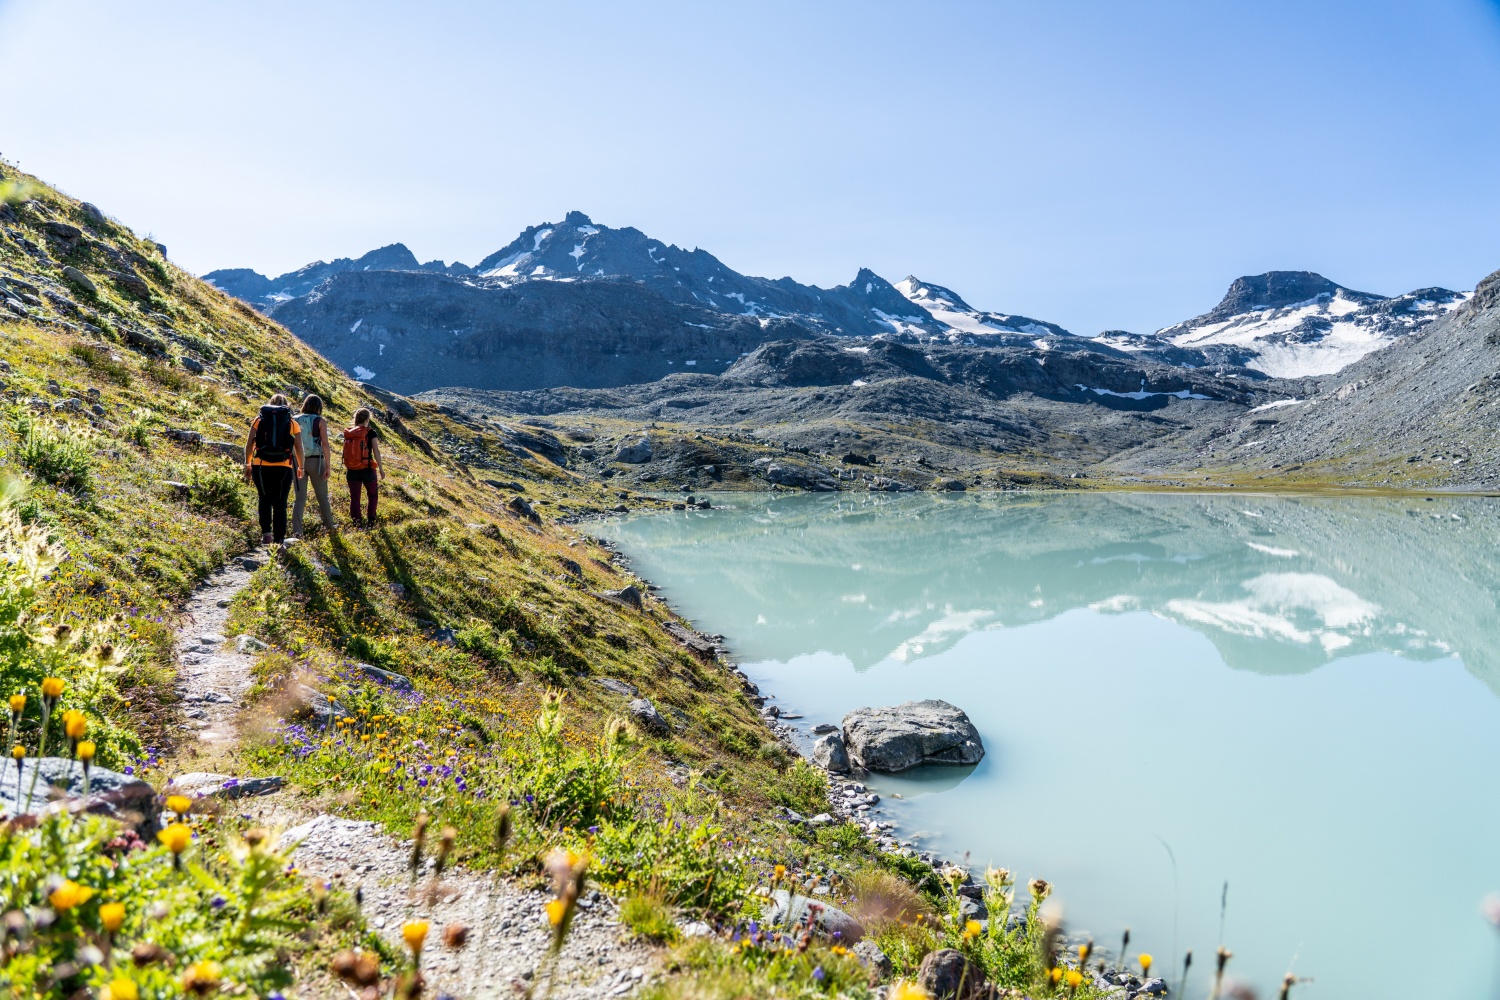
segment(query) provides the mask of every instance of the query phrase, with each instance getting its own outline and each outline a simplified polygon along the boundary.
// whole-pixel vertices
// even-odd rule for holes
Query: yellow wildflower
[[[85,735],[87,728],[87,720],[81,711],[75,709],[64,711],[63,716],[65,734],[71,739],[76,740]]]
[[[902,981],[892,985],[887,994],[887,1000],[930,1000],[930,995],[917,983],[909,981]]]
[[[205,960],[194,963],[188,967],[181,980],[184,991],[203,996],[218,990],[222,976],[222,970],[218,963]]]
[[[92,741],[84,740],[79,743],[76,750],[78,758],[86,763],[92,760],[96,753],[96,744]]]
[[[1153,961],[1153,956],[1147,953],[1143,953],[1137,956],[1142,968],[1143,977],[1149,975],[1149,971]]]
[[[79,884],[70,880],[66,880],[48,895],[48,899],[54,909],[60,911],[66,911],[87,902],[94,892],[91,888]]]
[[[55,699],[61,696],[65,689],[65,683],[62,679],[54,677],[49,677],[44,679],[41,685],[41,690],[44,698],[51,699]]]
[[[20,762],[26,755],[26,750],[24,746],[18,744],[13,746],[11,754],[14,760]]]
[[[554,899],[546,904],[545,908],[547,917],[550,925],[555,928],[561,923],[567,912],[567,905],[562,899]]]
[[[186,815],[191,810],[191,801],[187,796],[179,795],[171,795],[166,800],[165,804],[166,808],[180,816]]]
[[[180,823],[173,823],[158,833],[158,839],[175,855],[181,854],[192,843],[192,833],[189,827]]]
[[[100,921],[106,931],[110,933],[116,932],[122,924],[124,919],[126,910],[124,904],[117,902],[101,904],[99,911]]]
[[[139,993],[137,985],[132,981],[125,979],[116,979],[102,988],[100,995],[100,1000],[139,1000]]]
[[[420,954],[429,930],[429,923],[425,921],[411,921],[403,924],[402,931],[403,939],[410,950],[415,954]]]
[[[24,710],[27,700],[27,696],[22,693],[17,693],[9,696],[9,706],[12,713],[19,716]]]
[[[966,942],[979,936],[982,932],[983,928],[979,921],[970,919],[966,922],[965,929],[963,933],[963,937]]]

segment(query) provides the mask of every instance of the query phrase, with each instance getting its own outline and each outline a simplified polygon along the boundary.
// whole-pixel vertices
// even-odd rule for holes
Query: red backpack
[[[343,462],[347,470],[359,471],[371,468],[373,464],[371,442],[368,425],[347,428],[343,435]]]

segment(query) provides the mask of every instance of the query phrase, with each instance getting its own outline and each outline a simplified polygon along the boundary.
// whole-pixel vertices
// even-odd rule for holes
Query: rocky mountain
[[[1489,276],[1455,308],[1445,308],[1438,319],[1324,378],[1280,385],[1301,387],[1227,418],[1222,425],[1204,424],[1183,438],[1144,445],[1112,461],[1113,470],[1130,472],[1187,467],[1260,473],[1268,478],[1303,477],[1370,486],[1420,488],[1431,486],[1487,490],[1500,488],[1500,447],[1495,432],[1500,423],[1500,271]]]
[[[1148,335],[1109,330],[1099,339],[1122,350],[1140,352],[1172,364],[1242,365],[1283,379],[1328,375],[1416,331],[1460,306],[1468,295],[1441,288],[1426,288],[1390,298],[1347,288],[1311,271],[1275,271],[1236,279],[1218,305],[1205,314]]]
[[[975,309],[950,289],[909,276],[893,286],[909,300],[924,309],[933,319],[947,328],[949,342],[988,343],[1002,342],[1020,344],[1039,337],[1054,336],[1073,336],[1070,332],[1055,324],[1018,315],[989,312]]]
[[[569,212],[561,222],[532,226],[473,267],[436,260],[422,263],[399,242],[355,258],[320,261],[270,279],[247,268],[213,271],[205,278],[281,321],[349,372],[409,392],[449,385],[511,390],[559,386],[598,387],[634,384],[684,370],[723,372],[737,357],[768,341],[821,334],[913,343],[1016,347],[1077,337],[1053,322],[975,308],[949,288],[909,276],[894,285],[863,267],[848,284],[826,288],[740,274],[703,249],[684,250],[633,229],[599,225],[581,212]],[[1392,298],[1351,290],[1311,272],[1271,272],[1237,279],[1214,310],[1149,335],[1110,330],[1094,339],[1109,348],[1177,367],[1254,370],[1285,378],[1326,375],[1425,326],[1464,302],[1464,294],[1432,287]]]
[[[1299,388],[1242,369],[1224,374],[1170,366],[1075,337],[1029,343],[1024,347],[900,343],[819,336],[764,344],[719,375],[682,373],[645,384],[595,389],[557,388],[519,392],[496,392],[453,387],[426,392],[418,397],[479,419],[543,418],[573,425],[617,427],[620,420],[689,428],[703,436],[754,440],[808,455],[837,457],[850,450],[881,457],[878,471],[862,467],[862,474],[888,484],[925,487],[941,476],[994,486],[996,465],[1048,475],[1075,475],[1142,443],[1180,437],[1199,425],[1212,425]],[[695,443],[669,455],[643,459],[639,482],[691,478],[700,467],[712,467],[713,484],[752,478],[755,455]],[[806,466],[782,462],[764,474],[777,485],[824,489],[837,481],[826,458]],[[583,457],[605,476],[617,472],[612,449],[592,449]]]

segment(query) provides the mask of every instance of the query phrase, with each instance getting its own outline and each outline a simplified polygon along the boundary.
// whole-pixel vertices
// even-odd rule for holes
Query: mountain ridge
[[[420,360],[420,378],[394,375],[406,392],[452,385],[511,389],[631,384],[687,367],[720,370],[738,355],[772,339],[816,335],[1002,347],[1077,336],[1058,324],[1018,314],[976,309],[950,288],[909,275],[895,284],[862,266],[849,283],[828,288],[741,274],[702,248],[684,249],[630,227],[612,228],[575,209],[558,221],[532,225],[474,266],[419,261],[403,243],[390,244],[359,257],[319,261],[271,279],[248,269],[218,269],[204,278],[280,320],[354,374],[390,372],[386,348]],[[1178,367],[1255,370],[1280,378],[1323,377],[1429,324],[1462,304],[1467,294],[1429,287],[1391,297],[1351,289],[1312,271],[1270,271],[1236,278],[1218,303],[1205,313],[1149,334],[1110,330],[1090,339],[1106,346]],[[580,325],[596,333],[608,327],[615,336],[608,356],[584,353],[578,366],[529,364],[520,354],[551,338],[565,341]],[[338,280],[349,273],[432,276],[421,280],[375,277],[389,286],[383,298],[401,318],[363,311],[383,296],[362,283]],[[508,336],[515,338],[503,377],[478,370],[475,360],[496,350]],[[498,297],[493,309],[468,308],[469,288]],[[536,291],[531,305],[519,305],[505,297],[519,289]],[[628,296],[607,283],[624,281],[639,287]],[[759,322],[768,334],[757,339],[745,321]],[[708,332],[684,339],[684,327]]]

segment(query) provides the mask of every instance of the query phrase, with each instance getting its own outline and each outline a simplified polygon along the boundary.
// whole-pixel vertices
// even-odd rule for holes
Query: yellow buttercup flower
[[[902,981],[892,985],[887,994],[887,1000],[930,1000],[930,995],[917,983],[909,981]]]
[[[117,902],[112,902],[100,905],[99,914],[101,923],[107,932],[114,933],[122,925],[126,912],[124,904]]]
[[[62,679],[54,677],[49,677],[44,679],[41,685],[41,690],[44,697],[50,699],[55,699],[61,696],[65,689],[65,683]]]
[[[175,855],[180,855],[192,843],[192,831],[185,824],[175,823],[158,832],[158,839]]]
[[[982,932],[983,928],[979,921],[975,920],[967,920],[963,936],[966,941],[971,940],[979,936]]]
[[[27,700],[27,696],[21,693],[17,693],[10,696],[8,700],[10,709],[14,715],[20,715],[24,710]]]
[[[429,923],[425,921],[411,921],[404,924],[402,928],[402,937],[409,949],[415,954],[421,954],[429,929]]]
[[[1149,975],[1149,971],[1153,961],[1153,956],[1144,952],[1138,956],[1142,969],[1142,976]]]
[[[20,762],[26,755],[26,750],[24,746],[18,744],[13,746],[11,754],[14,760]]]
[[[562,899],[554,899],[546,904],[545,908],[547,917],[550,925],[555,928],[560,925],[567,912],[567,906]]]
[[[77,756],[86,763],[92,760],[96,753],[96,744],[92,741],[84,740],[79,743],[76,750]]]
[[[1067,986],[1072,989],[1076,990],[1081,984],[1083,980],[1083,975],[1078,969],[1069,969],[1066,973],[1064,977]]]
[[[63,716],[65,733],[70,739],[77,740],[82,738],[87,730],[87,721],[83,713],[78,710],[67,710]]]
[[[94,893],[93,889],[79,884],[71,880],[66,880],[48,895],[48,900],[54,909],[60,911],[66,911],[87,902]]]
[[[1056,985],[1061,981],[1062,975],[1062,968],[1054,967],[1048,971],[1048,977],[1052,984]]]
[[[166,800],[165,804],[166,808],[180,816],[186,815],[190,810],[192,805],[191,801],[187,796],[179,795],[171,795]]]
[[[100,994],[100,1000],[139,1000],[139,993],[137,985],[132,981],[124,979],[117,979],[103,987]]]
[[[778,881],[785,878],[787,870],[785,866],[780,864],[776,864],[773,869],[773,878]]]
[[[184,991],[202,996],[213,992],[219,988],[223,971],[218,963],[206,960],[194,963],[188,967],[181,980]]]

